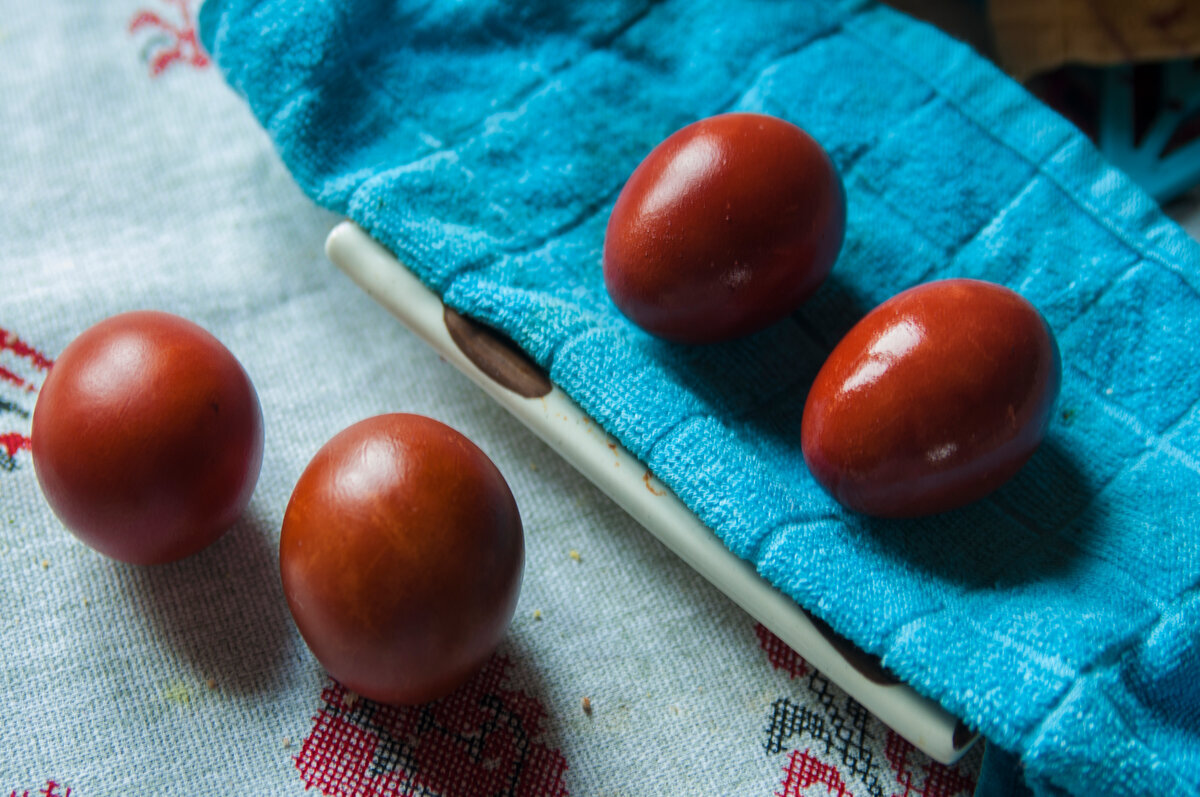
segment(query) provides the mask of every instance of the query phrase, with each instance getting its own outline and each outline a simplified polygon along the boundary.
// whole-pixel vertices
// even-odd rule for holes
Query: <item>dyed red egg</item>
[[[517,603],[524,558],[523,529],[514,497],[499,470],[477,446],[453,428],[424,416],[396,413],[365,419],[338,433],[318,451],[297,482],[284,517],[280,546],[281,576],[286,599],[303,640],[330,675],[355,692],[383,703],[410,704],[432,700],[455,690],[484,664],[503,638]]]
[[[259,477],[264,441],[263,419],[256,391],[236,357],[212,335],[189,320],[164,312],[140,311],[115,315],[85,330],[64,349],[44,381],[32,419],[31,446],[36,476],[48,503],[67,528],[88,545],[111,558],[134,564],[166,563],[194,554],[219,538],[243,514]]]
[[[637,325],[658,337],[685,343],[710,343],[735,338],[760,330],[792,312],[822,284],[841,249],[845,224],[845,201],[841,181],[829,156],[812,137],[795,125],[775,117],[748,113],[728,113],[692,123],[667,138],[636,168],[619,195],[607,224],[602,267],[607,290],[617,307]]]
[[[818,374],[807,398],[802,425],[803,458],[818,482],[846,507],[865,514],[886,517],[921,516],[945,511],[984,497],[1010,479],[1036,450],[1045,434],[1060,385],[1060,355],[1052,332],[1039,312],[1022,296],[998,284],[975,280],[953,279],[923,284],[896,295],[866,315],[834,349]]]

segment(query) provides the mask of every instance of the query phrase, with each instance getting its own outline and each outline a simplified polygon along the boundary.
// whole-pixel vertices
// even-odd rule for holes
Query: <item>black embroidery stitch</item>
[[[843,774],[853,776],[865,786],[872,797],[887,797],[876,770],[873,746],[878,742],[871,732],[871,714],[858,703],[844,694],[835,693],[829,681],[815,670],[807,676],[807,689],[820,711],[815,711],[788,698],[780,698],[772,704],[765,749],[769,753],[778,753],[790,748],[803,746],[790,741],[796,737],[812,740],[822,746],[824,755],[837,762]]]

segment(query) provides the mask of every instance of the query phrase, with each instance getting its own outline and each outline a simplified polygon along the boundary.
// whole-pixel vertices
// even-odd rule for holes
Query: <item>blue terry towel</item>
[[[1020,760],[1036,793],[1200,795],[1200,353],[1200,251],[1131,181],[1105,164],[1082,136],[967,48],[923,25],[871,2],[754,2],[747,0],[603,0],[587,3],[426,0],[208,0],[201,10],[202,41],[266,128],[300,185],[317,201],[351,217],[414,269],[448,304],[505,331],[547,368],[553,379],[649,466],[735,551],[781,589]],[[1012,484],[972,507],[921,521],[876,522],[841,510],[814,482],[801,460],[800,421],[806,392],[825,354],[856,319],[885,298],[920,281],[947,276],[983,277],[1013,287],[1039,306],[1058,335],[1065,369],[1062,396],[1048,440]],[[748,339],[705,348],[667,344],[638,331],[616,311],[605,292],[599,265],[607,214],[627,175],[658,141],[688,122],[734,108],[773,114],[801,125],[824,143],[844,176],[848,198],[847,243],[827,285],[795,315]]]

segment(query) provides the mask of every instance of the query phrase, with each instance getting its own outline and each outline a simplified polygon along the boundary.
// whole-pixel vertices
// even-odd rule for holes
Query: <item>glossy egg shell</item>
[[[264,440],[263,419],[257,395],[246,372],[228,349],[203,328],[176,315],[153,311],[136,311],[113,316],[85,330],[66,347],[55,362],[40,391],[32,419],[31,446],[36,476],[48,503],[67,528],[88,545],[109,557],[135,564],[163,563],[187,557],[212,543],[239,518],[251,498],[260,471]]]
[[[619,195],[608,221],[603,256],[605,285],[616,306],[637,325],[659,337],[684,343],[710,343],[738,337],[762,329],[790,313],[822,284],[836,259],[844,237],[845,200],[841,181],[829,157],[815,140],[796,125],[774,117],[748,113],[730,113],[698,121],[676,132],[658,145],[634,171]]]
[[[360,695],[390,704],[422,703],[445,695],[463,683],[487,660],[503,638],[517,602],[524,558],[522,525],[513,495],[499,470],[475,444],[449,426],[419,415],[396,413],[369,418],[344,429],[319,450],[299,479],[285,513],[280,545],[281,578],[288,605],[304,641],[329,674]]]
[[[881,517],[912,517],[942,512],[984,497],[1011,478],[1034,452],[1044,436],[1060,386],[1060,357],[1054,336],[1040,313],[1023,297],[1003,286],[978,280],[954,279],[923,284],[898,294],[867,314],[837,345],[820,370],[807,398],[802,425],[803,456],[814,477],[843,505],[858,512]]]

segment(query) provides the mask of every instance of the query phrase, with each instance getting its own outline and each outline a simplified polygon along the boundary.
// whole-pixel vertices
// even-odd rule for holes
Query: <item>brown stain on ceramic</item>
[[[666,494],[666,491],[657,489],[651,484],[652,473],[647,469],[643,475],[643,481],[647,489],[655,496],[662,496]]]
[[[445,326],[452,340],[462,353],[481,371],[495,382],[525,398],[542,398],[553,390],[553,384],[537,364],[512,341],[497,331],[470,319],[446,306],[443,316]]]
[[[821,634],[853,668],[870,681],[883,685],[894,685],[900,683],[899,679],[885,668],[878,657],[865,652],[832,629],[829,625],[819,618],[810,614],[809,618],[815,627]]]

